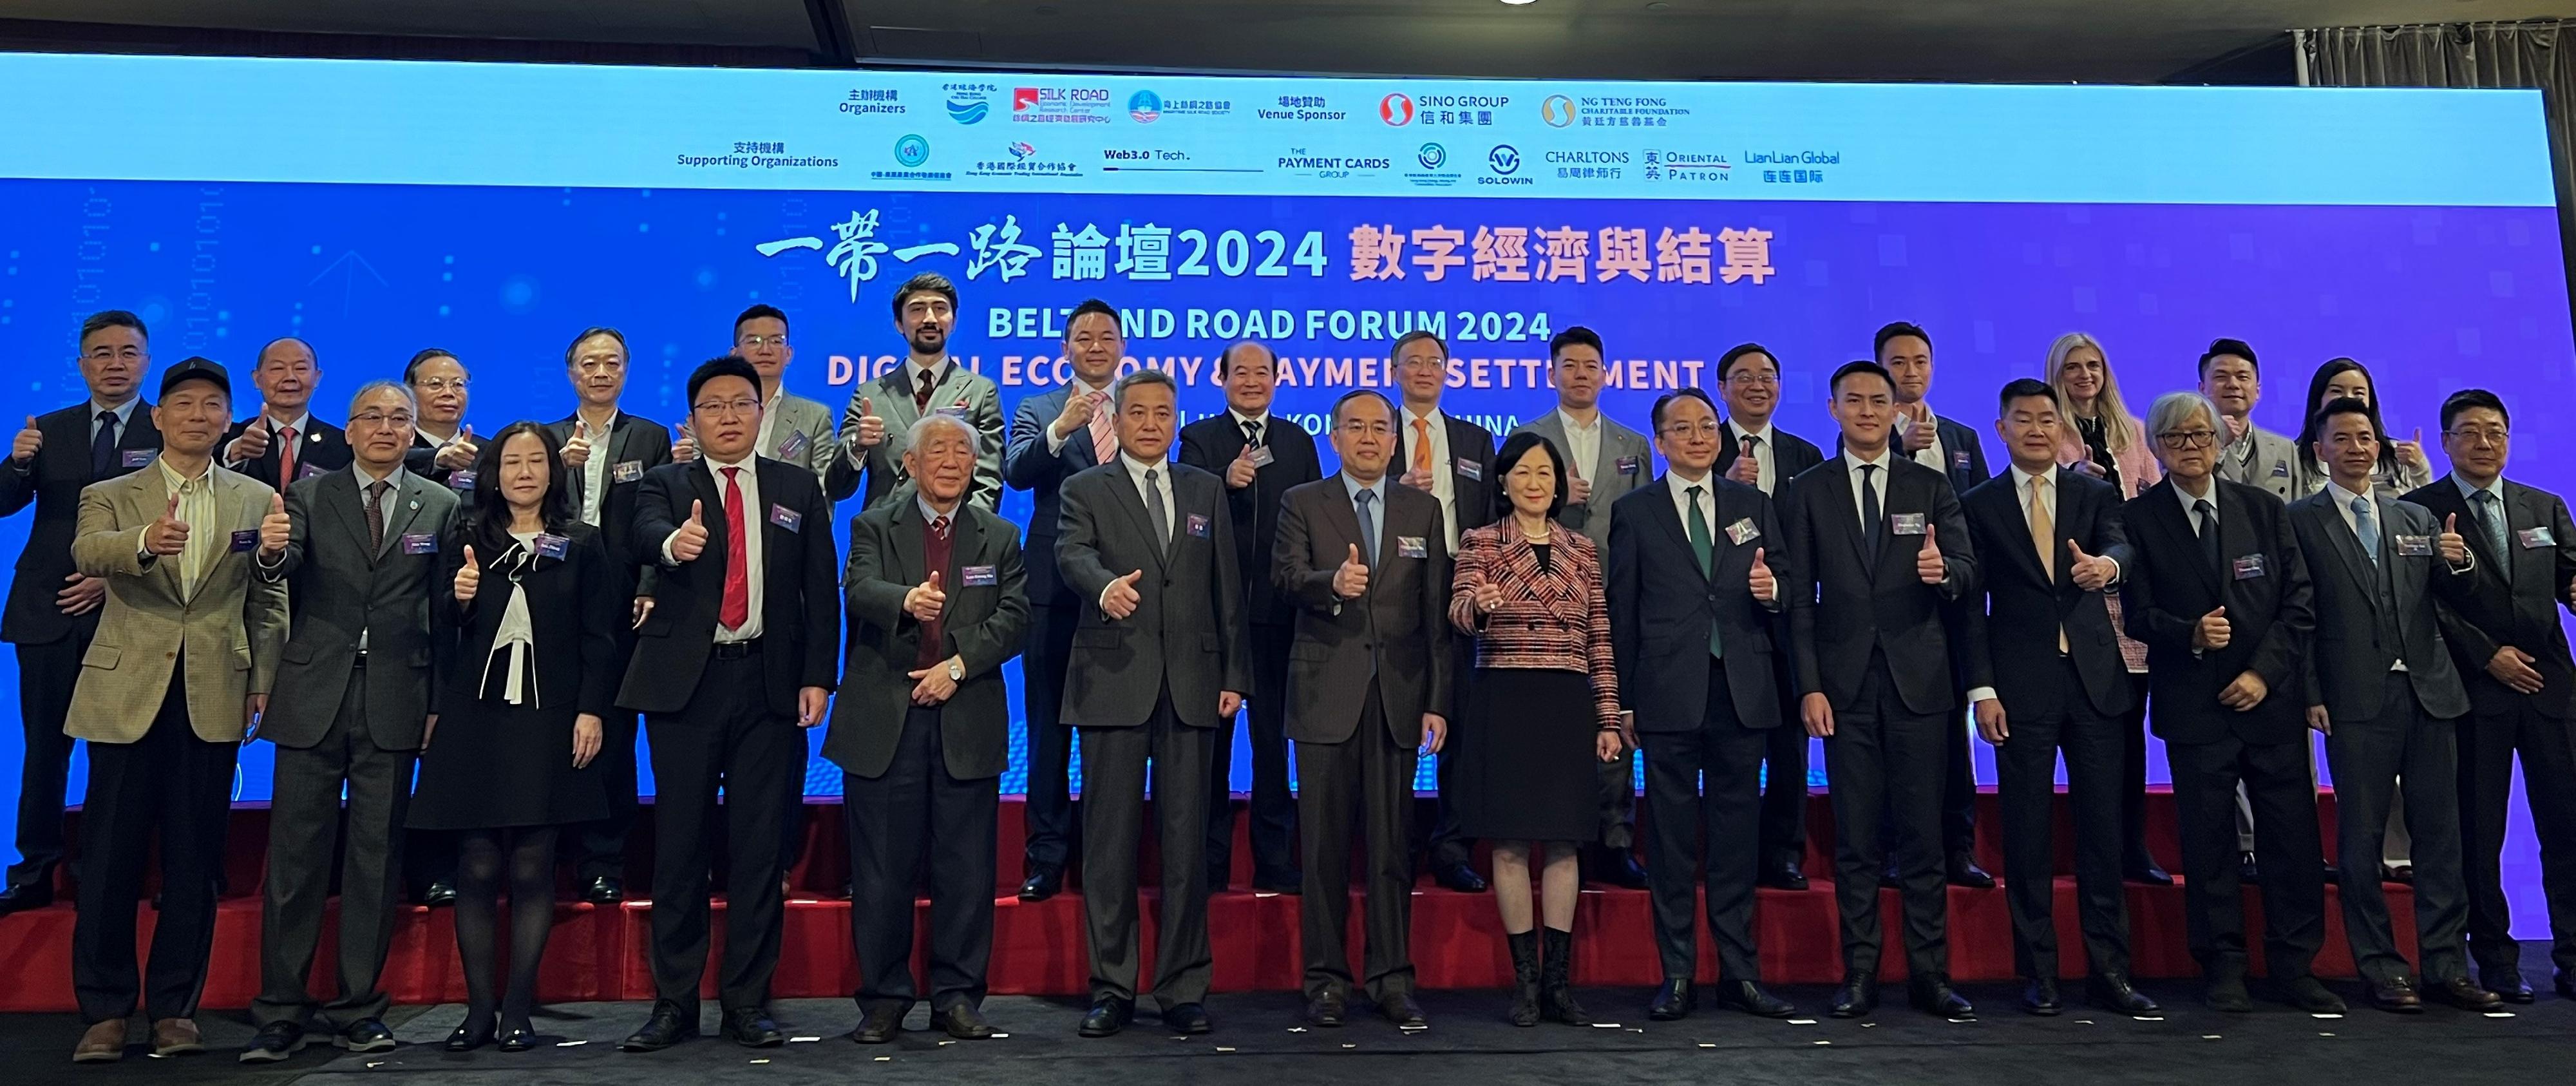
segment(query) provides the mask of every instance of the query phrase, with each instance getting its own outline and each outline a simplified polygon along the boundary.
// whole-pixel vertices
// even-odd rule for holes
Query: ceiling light
[[[1505,5],[1519,6],[1526,5],[1535,2],[1535,0],[1501,0]]]

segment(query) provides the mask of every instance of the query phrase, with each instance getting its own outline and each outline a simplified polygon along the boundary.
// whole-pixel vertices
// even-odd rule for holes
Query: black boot
[[[1541,1004],[1544,1017],[1573,1026],[1590,1026],[1592,1020],[1575,999],[1570,982],[1571,932],[1543,928],[1545,959],[1542,967]]]
[[[1537,931],[1507,934],[1507,942],[1512,959],[1515,979],[1515,994],[1509,1013],[1509,1021],[1517,1027],[1533,1027],[1539,1022],[1540,967]]]

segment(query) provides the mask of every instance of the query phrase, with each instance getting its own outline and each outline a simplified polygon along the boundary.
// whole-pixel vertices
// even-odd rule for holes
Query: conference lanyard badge
[[[230,538],[229,550],[234,553],[243,553],[251,551],[258,542],[258,532],[254,530],[239,530],[231,533]]]
[[[2516,533],[2521,547],[2525,549],[2535,549],[2555,546],[2554,532],[2550,527],[2543,526],[2520,530]]]
[[[1761,536],[1760,530],[1750,517],[1740,519],[1727,527],[1726,532],[1731,545],[1742,545]]]
[[[1926,534],[1926,516],[1920,513],[1896,513],[1889,516],[1891,530],[1894,534],[1902,536],[1921,536]]]
[[[1275,456],[1271,449],[1265,445],[1253,449],[1249,456],[1250,461],[1258,468],[1270,466],[1275,460]]]
[[[996,567],[991,565],[963,566],[960,571],[963,585],[967,587],[994,587],[998,582]]]
[[[2397,551],[2400,556],[2414,557],[2431,556],[2434,552],[2432,540],[2428,535],[2401,535],[2395,537]]]
[[[1211,521],[1207,515],[1200,513],[1192,513],[1187,515],[1186,522],[1186,531],[1189,536],[1196,538],[1208,538],[1211,533]]]
[[[1426,538],[1417,536],[1398,536],[1397,541],[1398,557],[1410,559],[1422,559],[1427,557]]]
[[[400,536],[400,543],[403,553],[407,555],[425,555],[436,554],[439,550],[438,541],[435,535],[427,533],[413,533]]]
[[[450,473],[448,484],[452,489],[463,491],[470,491],[474,487],[478,474],[472,470],[463,470]]]
[[[639,480],[643,473],[643,466],[640,460],[631,460],[616,463],[611,470],[612,483],[627,483]]]
[[[1951,463],[1954,470],[1964,470],[1970,468],[1972,461],[1969,452],[1962,450],[1951,452]]]
[[[538,557],[554,559],[560,561],[567,557],[569,548],[569,537],[548,533],[541,533],[534,538],[534,547]]]
[[[1481,465],[1472,459],[1461,457],[1456,460],[1455,465],[1456,474],[1470,481],[1481,481]]]
[[[801,532],[801,514],[780,504],[773,503],[769,515],[769,522],[790,532]]]
[[[806,435],[801,432],[792,432],[780,446],[780,459],[795,460],[801,458],[809,443]]]
[[[1642,458],[1634,456],[1620,457],[1615,461],[1615,469],[1617,474],[1625,476],[1634,476],[1639,475],[1642,469]]]
[[[2233,579],[2240,581],[2263,577],[2267,572],[2264,556],[2260,554],[2250,554],[2235,559],[2233,563]]]

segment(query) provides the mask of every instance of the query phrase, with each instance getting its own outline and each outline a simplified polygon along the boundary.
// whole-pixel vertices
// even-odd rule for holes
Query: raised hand
[[[274,424],[262,418],[245,428],[244,432],[227,446],[223,459],[229,463],[239,463],[257,459],[267,452],[274,434]]]
[[[1431,492],[1435,484],[1432,472],[1426,469],[1415,469],[1404,472],[1397,480],[1404,485],[1426,492]]]
[[[2086,591],[2100,591],[2107,587],[2118,572],[2117,562],[2105,557],[2086,555],[2076,541],[2070,537],[2068,545],[2073,564],[2070,571],[2073,578],[2080,588]]]
[[[708,533],[703,520],[703,500],[693,500],[690,517],[671,536],[670,549],[674,558],[681,562],[694,561],[702,555],[708,542]]]
[[[1067,394],[1065,405],[1051,425],[1051,436],[1060,441],[1088,426],[1096,410],[1097,402],[1093,394],[1085,392]]]
[[[1906,454],[1910,455],[1931,447],[1937,435],[1937,425],[1928,407],[1919,401],[1900,409],[1900,413],[1909,421],[1902,436],[1901,448]]]
[[[440,446],[435,453],[433,462],[436,467],[450,471],[456,471],[470,469],[479,453],[479,447],[474,440],[470,425],[461,427],[457,437]]]
[[[1747,449],[1741,452],[1727,472],[1727,477],[1735,481],[1749,485],[1758,485],[1760,466],[1757,455],[1753,450]]]
[[[1105,615],[1114,620],[1122,620],[1133,614],[1141,604],[1141,596],[1136,586],[1141,578],[1141,568],[1127,575],[1114,579],[1103,594],[1100,605]]]
[[[270,510],[263,518],[258,529],[259,555],[262,559],[272,561],[280,557],[291,539],[291,524],[282,495],[273,494]]]
[[[1362,561],[1357,544],[1351,544],[1345,561],[1336,568],[1332,581],[1332,587],[1335,594],[1343,599],[1354,599],[1366,593],[1369,585],[1369,570]]]
[[[1753,556],[1751,568],[1748,578],[1748,587],[1752,595],[1757,601],[1765,603],[1775,602],[1777,598],[1777,579],[1765,560],[1765,549],[1758,546]]]
[[[2428,464],[2422,442],[2423,437],[2421,427],[2414,428],[2412,439],[2393,442],[2397,459],[2403,465],[2410,468],[2426,468]]]
[[[2192,637],[2192,648],[2202,652],[2224,650],[2230,643],[2232,634],[2223,604],[2201,617],[2195,626]]]
[[[1922,547],[1918,553],[1917,564],[1918,577],[1925,585],[1940,585],[1946,578],[1946,561],[1936,542],[1937,526],[1926,524]]]
[[[671,455],[673,462],[684,463],[695,460],[699,455],[699,450],[689,423],[683,421],[679,428],[679,438],[672,446]]]
[[[2073,469],[2097,479],[2106,479],[2108,474],[2105,468],[2091,459],[2089,455],[2083,459],[2072,465]]]
[[[941,572],[934,570],[929,575],[925,582],[908,590],[903,601],[903,609],[915,619],[925,624],[937,621],[943,612],[945,596],[941,586]]]
[[[1505,603],[1505,596],[1498,582],[1489,579],[1480,583],[1470,598],[1479,615],[1491,616],[1499,612]]]
[[[2445,561],[2455,567],[2466,565],[2469,560],[2464,537],[2457,532],[2457,513],[2446,515],[2442,531],[2437,538],[2437,547]]]
[[[30,463],[43,444],[43,436],[38,426],[38,422],[35,416],[30,415],[26,417],[26,426],[17,434],[13,445],[12,460],[22,466]]]
[[[577,420],[574,435],[561,447],[560,456],[567,469],[578,470],[584,468],[592,452],[592,434],[586,420]]]
[[[452,585],[452,594],[459,604],[468,603],[474,600],[479,591],[480,573],[479,562],[472,546],[468,544],[463,549],[463,564],[455,575]]]
[[[190,526],[178,518],[180,495],[172,494],[164,514],[147,525],[142,536],[143,547],[148,553],[158,556],[169,556],[179,554],[189,540]]]
[[[1241,489],[1250,485],[1254,480],[1259,465],[1254,459],[1254,448],[1247,443],[1229,465],[1226,476],[1229,489]]]
[[[872,448],[882,443],[887,435],[884,419],[875,413],[871,398],[862,396],[859,403],[859,417],[852,437],[858,448]]]
[[[1592,490],[1592,482],[1587,478],[1575,476],[1569,480],[1569,491],[1566,504],[1573,505],[1587,504]]]

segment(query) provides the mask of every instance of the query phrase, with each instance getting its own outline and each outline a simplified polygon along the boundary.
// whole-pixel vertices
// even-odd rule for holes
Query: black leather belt
[[[738,642],[717,642],[712,645],[711,659],[739,659],[759,654],[761,650],[761,638],[755,638]]]
[[[368,657],[368,650],[360,649],[355,652],[353,662],[354,667],[362,668],[366,666]]]

